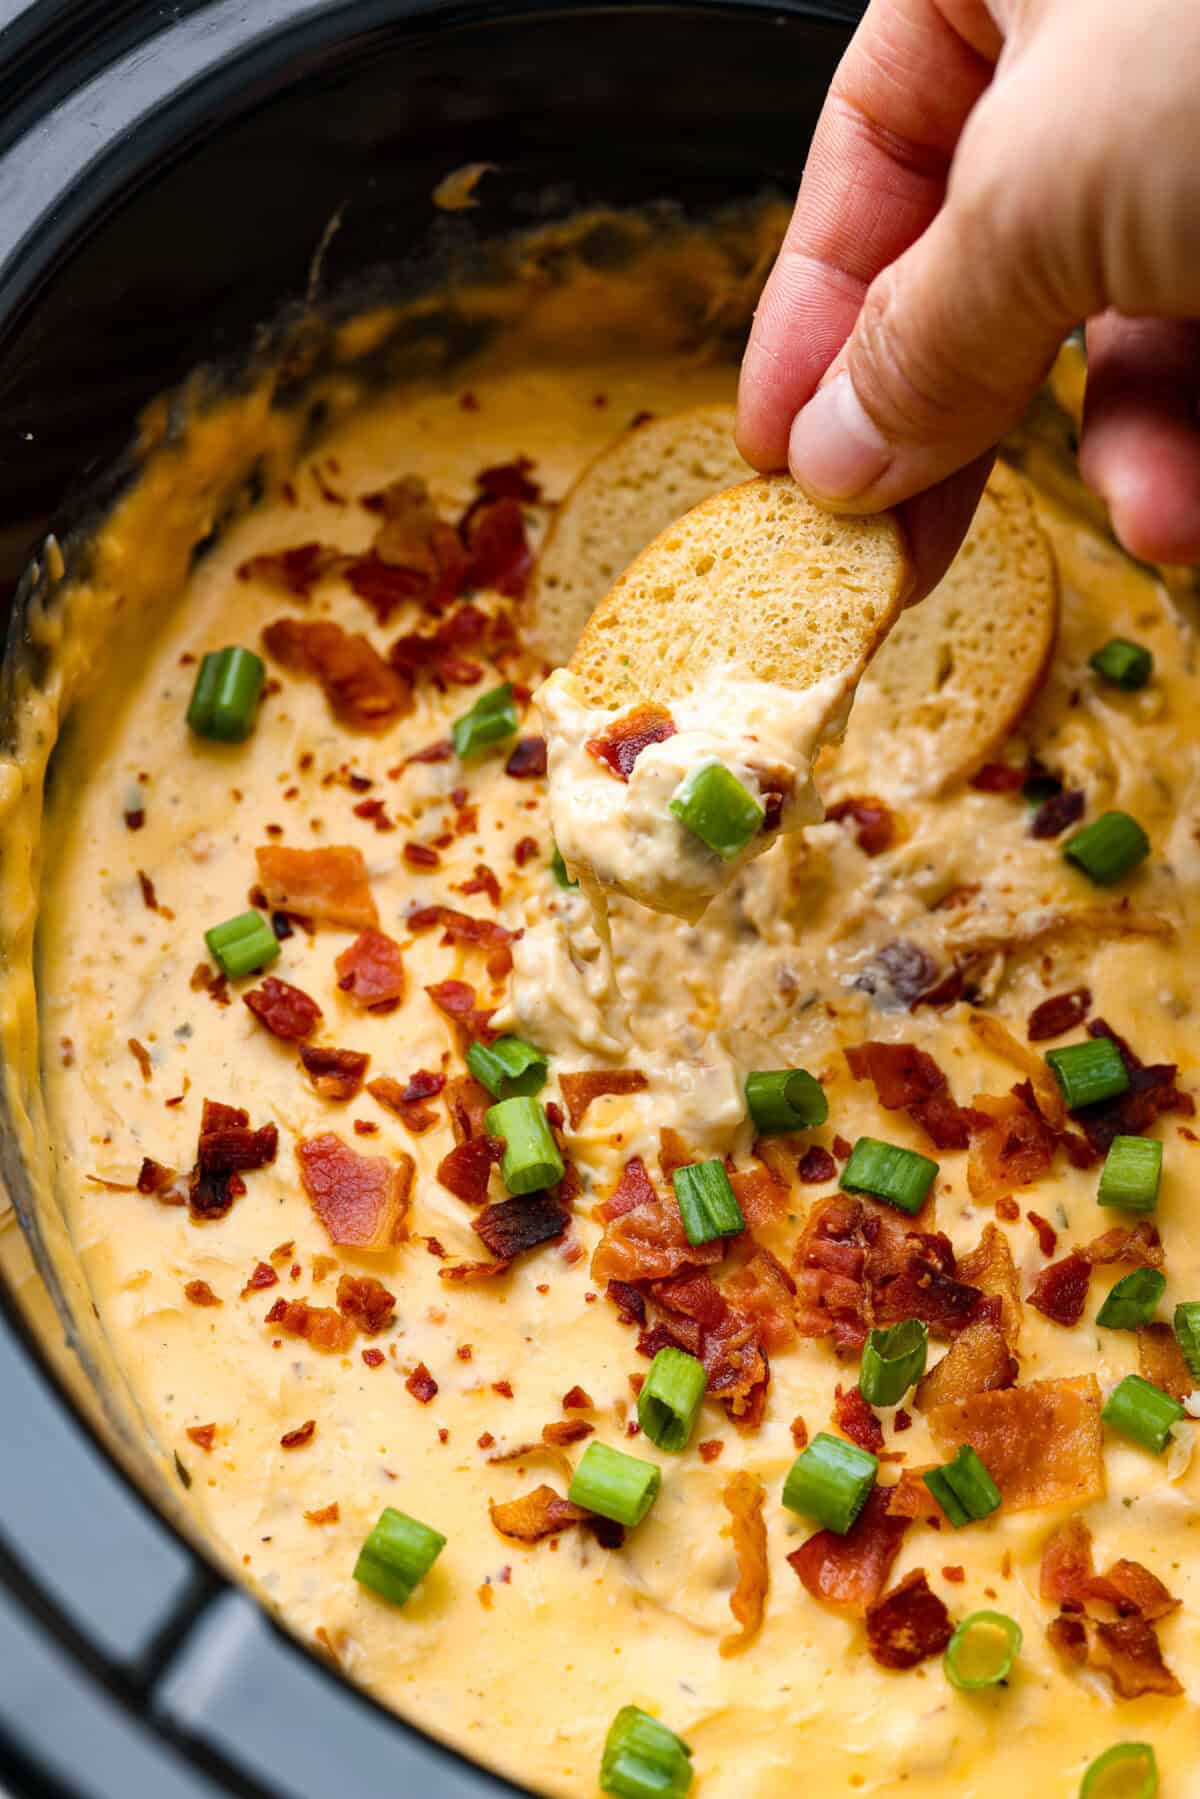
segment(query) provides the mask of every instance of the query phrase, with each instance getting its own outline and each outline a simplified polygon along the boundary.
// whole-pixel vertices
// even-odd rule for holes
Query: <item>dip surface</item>
[[[190,1474],[190,1501],[231,1562],[300,1636],[401,1714],[540,1793],[592,1796],[608,1724],[626,1703],[650,1709],[690,1744],[702,1799],[790,1799],[801,1783],[824,1795],[1074,1795],[1086,1764],[1121,1739],[1154,1743],[1167,1799],[1195,1790],[1200,1574],[1190,1422],[1161,1457],[1105,1432],[1105,1493],[1083,1507],[1101,1570],[1122,1556],[1145,1564],[1183,1604],[1155,1628],[1183,1695],[1115,1699],[1107,1679],[1063,1662],[1045,1635],[1056,1608],[1038,1594],[1042,1549],[1071,1506],[1002,1510],[968,1529],[910,1527],[888,1584],[921,1567],[955,1621],[984,1608],[1016,1618],[1025,1644],[1009,1686],[965,1696],[947,1683],[939,1656],[897,1673],[870,1657],[862,1621],[816,1602],[786,1561],[815,1528],[779,1503],[800,1432],[832,1431],[836,1389],[854,1390],[858,1361],[781,1319],[767,1387],[736,1416],[710,1395],[688,1451],[672,1457],[629,1435],[647,1360],[591,1263],[606,1227],[592,1215],[638,1156],[661,1194],[664,1126],[693,1160],[727,1155],[771,1190],[755,1238],[791,1273],[809,1209],[835,1195],[842,1147],[864,1133],[934,1155],[941,1169],[918,1231],[943,1232],[961,1257],[995,1224],[1010,1242],[1024,1296],[1047,1263],[1133,1219],[1097,1207],[1098,1166],[1074,1168],[1061,1150],[1032,1186],[973,1194],[964,1149],[936,1150],[904,1110],[884,1110],[842,1052],[868,1040],[918,1045],[932,1055],[962,1106],[1021,1079],[972,1032],[966,1000],[908,1009],[920,992],[963,966],[966,991],[1024,1043],[1033,1007],[1077,986],[1146,1063],[1177,1063],[1184,1091],[1196,1085],[1197,700],[1194,636],[1158,586],[1066,519],[1046,514],[1063,569],[1064,617],[1058,659],[1010,761],[1033,749],[1094,816],[1121,806],[1148,830],[1153,855],[1116,894],[1094,889],[1062,860],[1060,838],[1033,838],[1020,792],[962,788],[893,816],[892,842],[875,855],[859,846],[852,816],[776,842],[692,925],[613,901],[614,989],[598,940],[588,960],[583,897],[555,882],[544,777],[507,767],[515,739],[471,759],[412,760],[501,679],[536,686],[545,670],[476,642],[453,652],[479,670],[418,668],[411,712],[376,736],[338,723],[317,680],[277,666],[252,737],[237,747],[199,742],[184,723],[199,656],[230,643],[257,649],[272,622],[332,620],[378,647],[445,622],[407,601],[385,623],[336,571],[301,597],[242,564],[312,542],[364,553],[381,521],[359,501],[407,475],[421,478],[448,521],[480,496],[479,473],[527,457],[540,498],[521,501],[531,543],[577,472],[632,418],[731,394],[733,371],[667,360],[544,373],[482,369],[451,391],[404,391],[344,425],[197,564],[187,596],[136,665],[115,667],[60,754],[41,934],[40,988],[50,1112],[72,1230],[101,1318],[154,1437]],[[320,1096],[296,1057],[241,1001],[257,979],[216,986],[203,932],[250,905],[259,847],[359,849],[384,933],[402,947],[406,994],[390,1012],[356,1006],[334,967],[356,930],[295,923],[270,974],[309,994],[324,1014],[310,1042],[370,1054],[368,1077],[463,1076],[462,1036],[425,989],[454,979],[550,1056],[549,1101],[563,1072],[639,1070],[644,1091],[596,1099],[562,1137],[581,1181],[567,1230],[489,1280],[442,1279],[449,1267],[487,1259],[467,1206],[436,1175],[454,1140],[441,1093],[416,1131],[364,1090],[347,1102]],[[545,1483],[561,1494],[587,1442],[541,1448],[544,1427],[572,1422],[663,1467],[663,1490],[648,1520],[612,1549],[578,1526],[526,1547],[499,1534],[488,1511]],[[415,1159],[407,1240],[373,1256],[332,1247],[301,1186],[295,1144],[330,1131],[360,1155]],[[186,1176],[207,1097],[279,1128],[277,1160],[250,1173],[226,1215],[206,1221],[135,1186],[144,1157]],[[1094,1314],[1123,1265],[1095,1267],[1082,1323],[1067,1328],[1023,1306],[1019,1383],[1095,1374],[1104,1390],[1138,1366],[1136,1334],[1096,1328]],[[1159,1318],[1200,1293],[1200,1237],[1192,1217],[1200,1151],[1186,1113],[1163,1113],[1164,1173],[1158,1211],[1168,1285]],[[392,1609],[352,1580],[357,1549],[386,1505],[444,1532],[448,1547],[404,1609]],[[722,1654],[737,1566],[722,1494],[739,1470],[763,1481],[770,1578],[761,1630],[739,1653]],[[829,1125],[754,1156],[741,1085],[747,1071],[793,1066],[819,1076],[830,1103]],[[344,1274],[374,1277],[396,1300],[393,1320],[331,1354],[266,1319],[281,1299],[332,1308]],[[1115,633],[1154,649],[1155,681],[1139,695],[1098,686],[1086,657]],[[944,1458],[910,1400],[911,1427],[882,1409],[886,1481]],[[505,958],[408,920],[434,905],[524,932]],[[837,791],[870,795],[871,769],[837,771]],[[536,714],[521,701],[521,738],[540,735]],[[721,1283],[752,1246],[707,1269]],[[485,590],[476,602],[490,615],[512,603]]]

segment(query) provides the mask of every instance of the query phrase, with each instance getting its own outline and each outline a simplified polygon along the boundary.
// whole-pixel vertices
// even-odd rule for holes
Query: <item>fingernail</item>
[[[845,501],[856,499],[879,480],[893,459],[893,450],[866,413],[845,370],[817,392],[792,422],[789,446],[789,466],[796,481],[816,498]]]

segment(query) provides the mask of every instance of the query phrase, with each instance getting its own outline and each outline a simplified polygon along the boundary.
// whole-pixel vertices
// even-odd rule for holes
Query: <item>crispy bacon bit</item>
[[[223,1173],[255,1170],[273,1162],[277,1151],[277,1126],[267,1125],[256,1130],[249,1128],[248,1113],[243,1109],[204,1099],[198,1145],[198,1165],[204,1172]]]
[[[864,1450],[877,1454],[883,1449],[884,1437],[881,1423],[856,1386],[846,1391],[838,1383],[832,1417],[836,1427],[844,1436]]]
[[[403,856],[408,866],[421,870],[436,868],[440,866],[441,859],[436,849],[414,841],[409,841],[404,845]]]
[[[1163,1322],[1139,1327],[1137,1332],[1139,1371],[1145,1379],[1169,1393],[1178,1401],[1184,1402],[1198,1386],[1190,1371],[1171,1327]]]
[[[1027,1026],[1027,1034],[1031,1042],[1045,1040],[1061,1035],[1081,1024],[1091,1009],[1092,997],[1089,987],[1081,986],[1075,989],[1056,995],[1042,1002],[1031,1012]]]
[[[952,1245],[944,1233],[901,1231],[891,1219],[867,1218],[874,1231],[867,1267],[872,1321],[880,1326],[915,1318],[925,1321],[937,1332],[954,1335],[979,1316],[986,1302],[979,1289],[958,1279]]]
[[[408,714],[413,704],[411,683],[403,678],[383,659],[365,635],[348,633],[331,620],[306,621],[284,618],[267,625],[261,637],[268,655],[287,671],[318,682],[336,719],[349,730],[384,731]]]
[[[772,1355],[786,1350],[794,1344],[797,1333],[794,1318],[796,1283],[771,1251],[759,1244],[745,1265],[723,1284],[722,1296],[728,1303],[753,1319],[758,1337],[765,1349]]]
[[[299,1141],[296,1152],[305,1191],[332,1244],[380,1254],[403,1237],[410,1200],[414,1168],[412,1157],[402,1153],[394,1159],[364,1156],[350,1148],[334,1132]]]
[[[855,840],[859,848],[869,857],[874,857],[890,848],[895,838],[895,820],[890,810],[882,800],[869,797],[845,798],[826,809],[826,822],[840,823],[846,819],[852,822]]]
[[[1040,1563],[1039,1591],[1044,1601],[1062,1606],[1066,1604],[1082,1607],[1088,1586],[1093,1577],[1092,1533],[1082,1516],[1074,1515],[1058,1525],[1046,1543]]]
[[[887,1509],[889,1515],[909,1522],[922,1520],[940,1525],[944,1516],[922,1478],[931,1465],[905,1470],[896,1484],[883,1490]]]
[[[595,1427],[586,1421],[578,1419],[550,1422],[543,1427],[542,1438],[547,1447],[563,1448],[583,1440],[594,1433]]]
[[[391,1323],[395,1312],[395,1298],[375,1277],[342,1274],[339,1279],[336,1297],[337,1309],[355,1324],[365,1335],[377,1335]]]
[[[275,977],[267,976],[261,984],[243,995],[244,1002],[255,1016],[277,1037],[285,1041],[301,1041],[310,1035],[322,1017],[321,1008],[302,990]]]
[[[1174,1697],[1185,1690],[1165,1663],[1153,1625],[1137,1615],[1108,1622],[1063,1612],[1048,1626],[1047,1637],[1064,1658],[1106,1674],[1120,1698],[1134,1698],[1150,1692]]]
[[[573,1504],[547,1485],[542,1485],[512,1502],[501,1504],[489,1501],[489,1513],[494,1527],[502,1535],[511,1540],[533,1543],[583,1521],[588,1515],[584,1509]]]
[[[505,773],[515,779],[539,778],[547,773],[547,752],[545,739],[540,736],[528,736],[520,738],[508,757],[505,766]]]
[[[463,1140],[442,1159],[437,1168],[436,1177],[445,1188],[467,1204],[481,1206],[487,1205],[490,1173],[492,1167],[499,1164],[504,1152],[503,1140],[485,1136]]]
[[[731,1535],[738,1569],[738,1579],[729,1601],[730,1609],[739,1628],[721,1639],[720,1655],[727,1658],[740,1652],[756,1637],[761,1627],[768,1585],[767,1534],[763,1513],[765,1495],[761,1479],[746,1472],[737,1472],[729,1481],[722,1492],[722,1502],[732,1518],[725,1534]]]
[[[286,1450],[294,1450],[305,1446],[313,1440],[316,1430],[316,1421],[310,1419],[294,1429],[283,1434],[280,1439],[280,1447]]]
[[[367,1091],[380,1103],[399,1116],[409,1131],[419,1136],[437,1123],[437,1115],[424,1101],[441,1093],[446,1086],[446,1078],[442,1074],[424,1070],[418,1070],[403,1083],[389,1076],[378,1077],[367,1083]]]
[[[977,791],[996,793],[1014,792],[1023,787],[1028,777],[1028,766],[1008,763],[986,763],[970,778],[969,785]]]
[[[539,503],[542,497],[542,490],[539,484],[530,478],[530,473],[535,466],[534,460],[522,455],[511,462],[486,468],[476,476],[476,484],[483,494],[492,499],[511,499],[532,505]]]
[[[1053,1322],[1068,1328],[1078,1324],[1083,1314],[1090,1284],[1091,1262],[1076,1251],[1042,1270],[1027,1297],[1028,1302]]]
[[[513,859],[517,867],[524,867],[538,852],[538,841],[531,836],[525,836],[518,840],[513,849]]]
[[[971,1444],[984,1462],[1010,1510],[1062,1503],[1083,1504],[1105,1492],[1099,1387],[1094,1375],[1031,1382],[1027,1385],[980,1393],[930,1411],[927,1418],[935,1442],[943,1453],[952,1456],[963,1442]]]
[[[265,1322],[306,1341],[318,1352],[330,1354],[344,1353],[351,1347],[355,1336],[355,1325],[333,1308],[315,1307],[303,1299],[288,1299],[281,1296],[272,1306],[266,1316]]]
[[[339,1522],[340,1518],[339,1502],[335,1501],[323,1507],[305,1511],[304,1516],[306,1521],[315,1526],[322,1526]]]
[[[223,1302],[213,1291],[208,1283],[203,1280],[197,1279],[187,1282],[184,1288],[185,1297],[191,1303],[200,1307],[209,1307],[220,1306]]]
[[[601,1210],[608,1223],[592,1259],[591,1272],[597,1283],[668,1279],[686,1265],[706,1266],[722,1259],[726,1246],[723,1240],[699,1246],[689,1244],[673,1193],[658,1196],[639,1158],[632,1158],[625,1168],[618,1186]]]
[[[1046,1256],[1053,1255],[1057,1246],[1057,1232],[1051,1223],[1037,1212],[1030,1210],[1026,1215],[1029,1223],[1036,1233],[1041,1253]]]
[[[1082,789],[1066,790],[1049,797],[1038,807],[1030,823],[1030,836],[1036,839],[1051,839],[1059,836],[1063,831],[1082,817],[1085,809],[1085,794]]]
[[[615,1279],[609,1279],[606,1290],[607,1296],[616,1307],[622,1322],[633,1325],[644,1325],[646,1321],[646,1304],[644,1296],[636,1288],[625,1282]]]
[[[316,585],[341,567],[343,554],[335,548],[316,542],[308,542],[285,550],[256,555],[239,564],[236,572],[239,580],[245,582],[257,579],[292,594],[297,598],[307,600]]]
[[[317,1093],[330,1100],[348,1101],[354,1098],[361,1090],[370,1058],[370,1054],[329,1047],[303,1045],[300,1050],[300,1059]]]
[[[868,1646],[873,1657],[881,1666],[897,1670],[907,1669],[932,1656],[944,1651],[953,1633],[953,1627],[945,1604],[929,1587],[924,1569],[917,1569],[909,1573],[897,1586],[866,1614]]]
[[[1040,1115],[1055,1130],[1061,1130],[1067,1123],[1067,1113],[1058,1084],[1043,1058],[1018,1040],[999,1019],[988,1013],[974,1011],[969,1018],[969,1025],[986,1049],[1016,1069],[1031,1083]]]
[[[460,531],[471,557],[464,585],[496,590],[507,598],[522,598],[533,563],[533,553],[526,536],[520,503],[510,498],[489,499],[485,497],[470,507],[460,522]]]
[[[162,1195],[175,1185],[177,1177],[175,1171],[157,1162],[151,1158],[145,1157],[141,1164],[136,1184],[137,1190],[144,1194]]]
[[[479,918],[439,904],[414,910],[408,916],[406,922],[411,931],[420,932],[437,928],[444,929],[440,944],[470,947],[481,947],[489,951],[505,948],[512,942],[513,933],[495,921]]]
[[[949,1093],[946,1077],[931,1056],[913,1045],[867,1042],[844,1051],[853,1077],[872,1081],[880,1104],[887,1110],[905,1109],[939,1149],[967,1148],[970,1138],[973,1115],[957,1104]]]
[[[437,1382],[423,1362],[419,1362],[417,1366],[405,1381],[406,1390],[421,1404],[429,1404],[439,1391]]]
[[[272,1287],[278,1282],[278,1276],[274,1268],[268,1263],[260,1261],[256,1265],[241,1292],[243,1298],[252,1293]]]
[[[473,1222],[472,1227],[495,1257],[508,1261],[520,1253],[562,1236],[569,1222],[568,1215],[547,1192],[490,1204]]]
[[[448,1282],[457,1284],[470,1283],[497,1278],[505,1274],[511,1265],[510,1261],[506,1259],[494,1261],[481,1261],[455,1264],[439,1269],[439,1278]]]
[[[1162,1112],[1171,1112],[1190,1117],[1195,1111],[1195,1101],[1191,1095],[1180,1090],[1177,1084],[1178,1069],[1174,1064],[1145,1065],[1103,1019],[1092,1019],[1086,1028],[1091,1037],[1106,1036],[1115,1043],[1125,1063],[1131,1085],[1126,1093],[1087,1108],[1079,1114],[1079,1122],[1089,1143],[1097,1153],[1105,1153],[1117,1134],[1144,1134]]]
[[[1143,1217],[1133,1227],[1117,1226],[1095,1238],[1078,1251],[1093,1267],[1125,1262],[1156,1268],[1163,1268],[1164,1256],[1158,1229],[1152,1220]]]
[[[361,851],[353,846],[330,846],[312,850],[295,849],[269,844],[255,850],[260,881],[270,906],[311,920],[361,930],[378,926],[378,916]]]
[[[798,1451],[803,1451],[807,1446],[809,1439],[808,1425],[802,1415],[797,1415],[792,1421],[789,1428],[793,1443]]]
[[[790,1202],[790,1189],[777,1177],[769,1165],[764,1162],[761,1166],[752,1169],[729,1172],[730,1183],[748,1227],[753,1228],[767,1223],[786,1212]]]
[[[211,1453],[214,1446],[216,1429],[215,1422],[199,1426],[187,1427],[186,1434],[190,1441],[206,1453]]]
[[[793,1263],[797,1288],[796,1322],[802,1337],[831,1336],[837,1354],[861,1350],[868,1330],[865,1276],[868,1249],[863,1233],[864,1207],[847,1195],[836,1194],[814,1205],[799,1239]]]
[[[582,1387],[576,1385],[571,1387],[561,1400],[564,1411],[594,1409],[594,1403],[591,1397]]]
[[[986,1203],[1016,1187],[1027,1186],[1045,1174],[1052,1165],[1056,1144],[1055,1134],[1038,1111],[1032,1109],[1015,1093],[1002,1096],[976,1095],[971,1108],[980,1123],[972,1138],[968,1166],[968,1185],[972,1196]]]
[[[365,1009],[378,1011],[391,1010],[403,998],[405,990],[405,971],[400,947],[392,938],[374,928],[361,933],[350,946],[337,956],[335,966],[339,990]]]
[[[471,1037],[490,1043],[496,1034],[489,1029],[493,1010],[477,1008],[475,987],[455,979],[448,979],[425,987],[425,991],[438,1009],[455,1025],[460,1027]]]
[[[485,893],[493,905],[498,907],[501,903],[502,891],[498,878],[486,863],[476,863],[473,876],[458,886],[455,890],[467,896],[477,893]]]
[[[720,1439],[705,1439],[697,1442],[697,1449],[702,1461],[707,1464],[711,1463],[718,1459],[723,1452],[724,1444]]]
[[[985,1296],[999,1300],[1000,1321],[1010,1351],[1015,1353],[1019,1345],[1022,1317],[1020,1283],[1007,1236],[995,1224],[989,1223],[984,1227],[979,1244],[960,1261],[957,1273],[960,1279],[978,1288]]]
[[[658,1204],[658,1195],[641,1158],[635,1156],[626,1163],[616,1187],[599,1209],[602,1221],[613,1222],[638,1207]]]
[[[947,1355],[918,1383],[914,1396],[917,1409],[923,1411],[962,1400],[976,1393],[1012,1386],[1018,1376],[1018,1363],[1011,1354],[1003,1331],[991,1319],[979,1318],[958,1336]]]
[[[879,1600],[911,1520],[888,1512],[890,1489],[873,1488],[857,1521],[844,1536],[828,1530],[817,1532],[786,1559],[811,1595],[823,1603],[862,1617]]]
[[[603,1095],[624,1096],[644,1091],[648,1084],[646,1076],[638,1070],[595,1071],[560,1075],[560,1085],[571,1128],[578,1130],[593,1100]]]
[[[817,1145],[811,1145],[798,1160],[797,1169],[800,1181],[805,1184],[821,1184],[834,1179],[837,1173],[837,1164],[827,1150]]]
[[[601,735],[588,741],[585,746],[589,754],[606,765],[615,777],[627,784],[637,759],[643,751],[652,745],[667,740],[676,734],[676,727],[668,709],[653,703],[634,707],[628,714],[613,721]]]

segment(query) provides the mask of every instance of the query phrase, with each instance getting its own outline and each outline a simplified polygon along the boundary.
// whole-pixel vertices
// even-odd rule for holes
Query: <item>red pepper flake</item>
[[[364,800],[354,806],[352,810],[355,816],[371,823],[377,832],[388,833],[396,830],[396,825],[387,813],[384,800],[377,797]]]
[[[316,1421],[311,1419],[294,1429],[283,1434],[280,1439],[280,1447],[286,1450],[294,1450],[308,1445],[313,1439],[316,1429]]]
[[[187,1427],[186,1432],[187,1437],[198,1447],[206,1453],[211,1453],[214,1445],[216,1428],[215,1422],[199,1426]]]
[[[197,1279],[188,1282],[184,1288],[184,1293],[187,1300],[194,1305],[201,1307],[209,1307],[220,1306],[223,1302],[213,1291],[206,1281]]]
[[[241,1297],[245,1298],[252,1293],[272,1287],[278,1282],[278,1276],[274,1268],[268,1263],[260,1261],[256,1265],[241,1293]]]
[[[419,842],[409,841],[404,845],[403,854],[406,864],[410,867],[421,871],[438,868],[441,864],[441,857],[435,849]]]
[[[820,1184],[834,1179],[837,1173],[837,1164],[829,1151],[817,1145],[811,1145],[800,1157],[797,1164],[799,1179],[806,1184]]]
[[[677,729],[669,711],[653,702],[635,707],[627,714],[613,721],[599,737],[586,741],[586,750],[597,760],[605,764],[618,779],[627,783],[637,760],[644,750],[675,735]]]
[[[149,1053],[141,1042],[135,1038],[129,1038],[127,1047],[137,1062],[144,1081],[150,1082],[152,1075],[152,1065]]]
[[[140,807],[126,810],[123,815],[126,828],[131,831],[140,831],[145,825],[145,809]]]
[[[339,1503],[334,1501],[324,1507],[312,1510],[306,1510],[304,1514],[306,1521],[315,1526],[323,1526],[339,1522],[340,1516]]]
[[[536,839],[531,836],[524,836],[516,843],[513,850],[513,860],[518,867],[524,867],[532,858],[538,854],[538,844]]]
[[[427,1367],[422,1361],[417,1366],[405,1381],[406,1390],[421,1404],[429,1404],[439,1391],[438,1384]]]
[[[1029,827],[1030,837],[1043,840],[1058,837],[1062,832],[1081,818],[1085,810],[1086,798],[1083,789],[1067,790],[1047,798],[1034,814]]]
[[[364,1364],[370,1368],[377,1368],[383,1365],[386,1359],[383,1352],[377,1348],[371,1347],[361,1351],[361,1357]]]
[[[711,1463],[717,1460],[723,1452],[724,1444],[721,1439],[708,1439],[699,1441],[697,1446],[702,1462]]]
[[[520,737],[505,763],[505,773],[513,779],[532,779],[544,776],[547,771],[547,750],[545,738],[539,736]]]
[[[1036,1232],[1042,1254],[1048,1257],[1053,1255],[1057,1246],[1057,1231],[1043,1216],[1030,1209],[1026,1214],[1028,1222]]]
[[[1041,1041],[1061,1035],[1079,1025],[1087,1016],[1092,1006],[1092,996],[1089,987],[1081,986],[1075,989],[1058,994],[1042,1002],[1031,1012],[1027,1027],[1029,1041]]]
[[[826,822],[840,823],[845,820],[852,821],[856,845],[870,858],[890,848],[895,838],[895,821],[892,813],[883,801],[873,797],[852,797],[837,802],[826,810]]]
[[[504,1152],[503,1140],[490,1137],[468,1138],[454,1147],[438,1164],[436,1177],[440,1184],[467,1204],[482,1206],[487,1204],[491,1167],[499,1164]]]

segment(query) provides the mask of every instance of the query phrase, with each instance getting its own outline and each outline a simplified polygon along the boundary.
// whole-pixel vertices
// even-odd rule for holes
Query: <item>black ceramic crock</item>
[[[10,600],[28,556],[89,488],[94,499],[144,403],[202,361],[237,356],[282,309],[312,293],[314,252],[335,213],[340,220],[319,261],[322,294],[428,263],[446,226],[429,204],[432,186],[452,168],[480,160],[503,168],[477,228],[493,235],[530,226],[596,203],[624,207],[669,199],[691,213],[796,184],[820,101],[861,7],[853,0],[687,0],[621,4],[576,0],[175,0],[0,0],[0,601]],[[383,1712],[309,1655],[186,1541],[111,1458],[72,1345],[71,1321],[0,1277],[0,1792],[102,1799],[200,1799],[222,1793],[288,1795],[290,1799],[478,1799],[516,1790]],[[0,1187],[0,1234],[17,1228]],[[0,1165],[11,1182],[12,1148],[0,1141]]]

